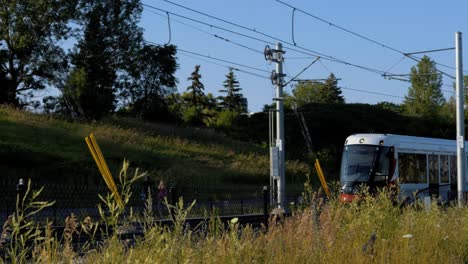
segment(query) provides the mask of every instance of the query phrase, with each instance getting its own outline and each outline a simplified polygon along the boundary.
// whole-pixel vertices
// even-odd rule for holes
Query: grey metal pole
[[[464,207],[463,186],[463,180],[465,176],[466,166],[466,161],[464,147],[464,99],[463,76],[462,53],[462,33],[457,31],[455,35],[456,57],[456,99],[457,139],[457,180],[458,202],[458,208]]]
[[[280,209],[286,210],[286,199],[285,176],[285,169],[284,128],[284,120],[283,97],[283,67],[282,69],[283,57],[282,44],[277,42],[275,56],[276,54],[276,72],[278,75],[278,80],[276,86],[276,94],[277,116],[277,140],[276,145],[279,149],[279,180],[277,181],[278,199],[278,204]]]

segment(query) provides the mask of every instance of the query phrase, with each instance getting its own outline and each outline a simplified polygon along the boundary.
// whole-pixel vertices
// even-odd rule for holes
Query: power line
[[[263,72],[270,73],[270,72],[265,70],[237,63],[222,59],[217,58],[186,50],[178,48],[176,49],[179,51],[185,53],[183,55],[203,61],[216,65],[234,70],[240,72],[241,72],[265,79],[269,79],[271,78],[265,76],[248,71],[231,66],[221,64],[199,58],[200,57],[202,57],[207,58],[213,60],[219,61],[233,65],[235,65],[255,70]],[[145,42],[151,45],[160,45],[152,41],[145,40]],[[191,56],[187,54],[189,54],[199,56],[199,57]]]
[[[342,89],[356,91],[364,93],[379,95],[384,96],[392,97],[396,98],[405,99],[405,97],[394,95],[382,93],[374,92],[363,90],[357,89],[346,87],[339,87]]]
[[[182,53],[181,54],[183,55],[191,58],[209,63],[215,65],[233,70],[234,71],[241,72],[247,74],[264,79],[271,79],[268,77],[264,76],[254,73],[237,68],[230,66],[217,63],[207,60],[194,56],[188,54]]]
[[[255,33],[286,44],[286,45],[293,46],[288,48],[287,49],[300,53],[316,57],[320,57],[324,59],[332,61],[364,70],[378,74],[383,74],[384,71],[356,64],[319,52],[303,47],[299,46],[284,40],[262,32],[255,29],[240,25],[236,23],[225,20],[196,10],[167,0],[162,0],[177,6],[208,17],[217,20]],[[269,41],[241,33],[228,29],[185,16],[181,15],[159,8],[146,4],[142,4],[143,6],[164,12],[167,12],[174,16],[176,16],[198,23],[215,28],[234,34],[241,36],[264,43],[276,45],[270,41]],[[296,47],[302,49],[301,51],[292,47]]]
[[[334,62],[354,67],[384,76],[389,71],[384,71],[364,66],[359,65],[342,60],[326,54],[315,51],[296,45],[296,47],[302,50],[299,50],[292,47],[287,47],[289,50],[303,54],[316,57],[322,56],[325,59]],[[143,6],[163,12],[200,24],[214,28],[253,40],[273,45],[275,44],[270,41],[266,40],[225,28],[207,23],[199,20],[175,13],[146,4],[142,4]],[[255,29],[246,27],[202,12],[167,0],[161,0],[166,2],[191,11],[208,17],[255,33],[284,43],[290,46],[295,46],[292,43],[262,32]],[[369,38],[367,39],[377,44],[393,49],[393,48],[372,40]],[[219,60],[213,57],[200,54],[195,54],[197,55],[212,59]],[[225,41],[232,42],[211,33],[207,33]],[[379,95],[390,96],[401,98],[403,97],[385,94],[381,94]],[[348,88],[350,90],[354,90],[364,92],[368,92],[361,90]],[[394,49],[395,51],[405,55],[402,51]],[[258,76],[262,78],[269,79],[268,77],[262,76]],[[219,65],[224,67],[233,68],[225,65]],[[417,61],[417,58],[411,57],[410,58]],[[318,61],[328,70],[320,60]],[[247,66],[235,63],[236,65],[243,66]],[[405,79],[400,79],[403,81],[410,81]],[[231,62],[223,60],[227,63],[231,63]],[[305,12],[299,9],[298,9],[298,11]],[[255,68],[256,71],[261,69]],[[363,36],[361,34],[361,37],[368,38]],[[256,50],[257,54],[260,51]],[[250,68],[252,67],[248,66],[246,67]],[[395,77],[390,79],[396,79]],[[451,91],[445,91],[452,93]],[[367,93],[373,93],[372,91]],[[378,92],[373,94],[379,94]],[[250,48],[244,45],[245,47]],[[276,1],[282,2],[278,0]]]
[[[172,18],[169,19],[171,20],[187,27],[191,28],[195,30],[211,36],[218,39],[223,40],[239,47],[247,49],[256,53],[261,54],[263,55],[263,51],[258,50],[245,45],[231,40],[226,38],[199,28],[193,26],[176,19]],[[162,17],[166,17],[165,16],[153,10],[149,9],[145,9],[146,11]]]
[[[410,53],[406,53],[398,49],[394,48],[376,40],[372,39],[371,38],[358,33],[344,27],[336,24],[328,20],[322,18],[303,10],[280,0],[275,0],[275,1],[300,12],[322,22],[328,24],[328,25],[339,29],[352,35],[370,42],[387,49],[401,54],[415,60],[419,59],[421,58],[416,58],[408,55],[435,52],[455,49],[453,48],[441,49],[437,49],[426,51]],[[440,71],[443,74],[449,77],[453,78],[454,77],[444,72]],[[452,67],[435,62],[435,63],[445,67],[454,68]]]
[[[269,71],[254,67],[238,63],[229,61],[227,60],[221,59],[207,55],[205,55],[198,53],[182,49],[178,48],[178,50],[183,52],[211,59],[234,65],[239,66],[250,69],[263,72],[270,73],[270,71]]]
[[[402,54],[404,53],[401,51],[386,45],[382,43],[360,34],[352,31],[336,24],[332,22],[319,17],[303,10],[284,2],[280,0],[275,0],[275,1],[280,3],[293,9],[295,9],[300,12],[318,20],[329,25],[337,28],[351,34],[363,39],[371,42],[380,46],[391,50]]]
[[[259,50],[252,48],[237,42],[231,40],[226,38],[199,28],[193,26],[176,19],[172,18],[169,19],[173,21],[198,31],[211,36],[238,46],[263,55],[263,52]],[[146,11],[159,16],[164,17],[166,17],[165,16],[153,10],[149,9],[145,9]]]

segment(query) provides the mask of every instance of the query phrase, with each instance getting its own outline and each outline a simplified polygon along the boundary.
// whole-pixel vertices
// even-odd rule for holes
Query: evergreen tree
[[[335,74],[331,73],[325,82],[321,90],[321,100],[325,103],[345,103],[345,100],[343,96],[342,97],[342,92],[340,87],[338,87],[338,81],[334,75]]]
[[[204,85],[200,80],[202,76],[199,72],[200,68],[200,65],[195,65],[195,69],[187,80],[191,81],[191,85],[187,87],[187,91],[188,91],[190,95],[188,99],[189,102],[191,106],[196,108],[200,110],[204,107],[203,100],[204,102],[203,97],[205,96],[204,91]]]
[[[219,96],[218,98],[220,101],[220,105],[223,110],[227,110],[234,111],[241,113],[247,112],[247,101],[240,92],[242,90],[238,82],[232,70],[232,68],[226,76],[227,79],[224,81],[223,85],[225,89],[219,90],[219,92],[227,94],[224,96]]]
[[[435,62],[425,55],[419,63],[411,68],[410,76],[411,86],[408,90],[408,93],[405,97],[404,104],[405,112],[411,115],[416,115],[426,117],[432,117],[437,116],[441,107],[445,102],[441,89],[442,83],[442,77],[436,68]]]

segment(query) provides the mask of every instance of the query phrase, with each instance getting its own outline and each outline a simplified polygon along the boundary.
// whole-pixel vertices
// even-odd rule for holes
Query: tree
[[[138,53],[141,48],[143,40],[142,35],[142,29],[137,25],[141,15],[142,8],[139,0],[108,1],[103,0],[82,0],[81,7],[82,11],[81,24],[84,29],[84,34],[78,42],[73,55],[73,63],[78,70],[83,70],[85,74],[85,85],[81,86],[81,90],[73,93],[78,95],[79,102],[87,118],[98,118],[114,110],[117,105],[117,92],[128,88],[133,82],[138,64]]]
[[[226,76],[227,79],[223,82],[224,89],[219,90],[219,92],[227,94],[224,96],[219,96],[220,105],[223,110],[235,111],[239,113],[247,113],[247,101],[240,92],[243,89],[241,89],[238,81],[237,81],[232,69],[231,68],[229,72]]]
[[[176,85],[177,81],[174,74],[178,66],[175,56],[176,52],[176,47],[172,45],[163,46],[149,45],[145,45],[138,53],[140,63],[135,68],[133,83],[125,87],[120,94],[122,98],[126,98],[130,100],[129,104],[135,114],[139,115],[146,119],[154,121],[170,121],[171,116],[168,107],[168,102],[167,97],[172,94],[176,93]]]
[[[48,85],[56,85],[59,81],[60,71],[67,69],[67,62],[65,58],[63,49],[58,45],[60,41],[69,37],[72,31],[69,22],[76,14],[77,1],[66,1],[56,0],[42,1],[20,0],[0,0],[0,102],[17,106],[27,104],[28,98],[35,90],[43,89]]]
[[[200,68],[200,65],[195,65],[195,69],[187,80],[191,81],[191,85],[187,87],[187,92],[188,90],[189,95],[187,99],[191,106],[192,106],[200,110],[204,107],[203,102],[203,97],[205,96],[204,91],[204,85],[200,80],[202,76],[199,72]]]
[[[376,106],[377,106],[383,109],[394,112],[395,113],[402,114],[403,108],[402,110],[402,106],[394,103],[388,102],[383,101],[376,104]]]
[[[437,71],[435,62],[425,55],[419,63],[411,68],[410,77],[411,85],[408,90],[408,94],[406,95],[403,103],[405,112],[411,115],[416,115],[424,117],[432,117],[437,116],[441,107],[445,102],[441,89],[442,83],[442,75]]]
[[[456,84],[454,81],[453,86],[454,94],[450,97],[448,101],[442,106],[441,110],[441,114],[442,116],[451,120],[455,120],[456,116],[456,97],[455,99],[456,93]],[[464,94],[465,116],[465,120],[468,116],[468,111],[467,107],[468,103],[468,75],[464,75]]]
[[[335,74],[330,74],[330,75],[325,82],[313,81],[304,82],[300,82],[294,89],[291,96],[285,96],[285,103],[287,107],[301,107],[309,103],[320,103],[341,104],[345,102],[341,89],[338,86],[338,81],[334,75]]]
[[[342,92],[340,87],[338,87],[338,81],[336,77],[335,77],[333,73],[331,73],[325,82],[324,85],[321,90],[321,100],[325,103],[336,103],[338,104],[345,103],[345,100],[343,96],[342,97]]]

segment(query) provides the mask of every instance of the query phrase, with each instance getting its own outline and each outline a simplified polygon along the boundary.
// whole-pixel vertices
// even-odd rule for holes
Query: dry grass
[[[430,209],[425,209],[419,204],[402,209],[393,206],[385,192],[376,197],[369,197],[357,204],[343,205],[334,200],[324,204],[314,193],[309,207],[295,212],[293,216],[280,221],[271,221],[269,231],[255,230],[250,227],[240,227],[234,218],[227,229],[222,228],[216,221],[212,221],[204,233],[194,232],[184,228],[183,221],[190,209],[184,209],[181,204],[175,208],[176,212],[175,228],[156,226],[147,229],[145,235],[130,246],[127,242],[118,240],[116,236],[109,237],[101,246],[96,249],[74,252],[68,247],[51,246],[51,237],[36,245],[39,251],[33,251],[32,258],[35,262],[58,260],[65,262],[81,261],[85,263],[289,263],[466,263],[468,259],[468,208],[440,207],[434,202]],[[77,220],[70,218],[72,230]]]

